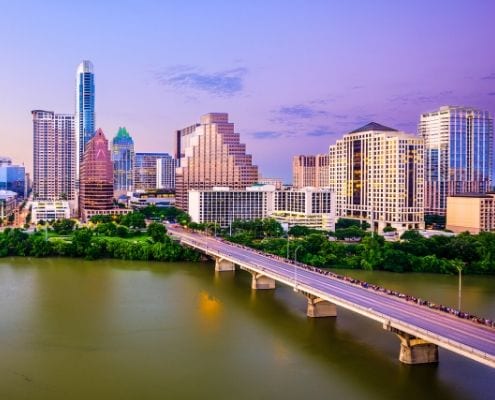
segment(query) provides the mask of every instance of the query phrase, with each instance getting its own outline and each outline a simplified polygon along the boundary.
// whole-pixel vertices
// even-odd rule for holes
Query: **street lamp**
[[[294,254],[294,291],[297,291],[297,255],[297,251],[303,246],[301,245],[300,245],[295,249]]]
[[[455,265],[458,271],[458,309],[460,312],[461,308],[461,301],[462,281],[462,275],[463,265],[461,261],[455,263],[457,264]]]

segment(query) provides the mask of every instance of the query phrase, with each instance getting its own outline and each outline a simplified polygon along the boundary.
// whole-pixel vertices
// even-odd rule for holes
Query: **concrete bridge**
[[[307,317],[337,317],[337,305],[381,323],[385,330],[395,333],[400,340],[399,361],[408,364],[438,363],[438,346],[446,349],[491,367],[495,369],[495,329],[402,299],[356,285],[346,281],[298,267],[284,259],[279,259],[211,237],[192,232],[177,226],[169,226],[168,233],[183,244],[194,248],[215,259],[215,271],[233,271],[238,266],[252,275],[252,289],[275,289],[277,282],[290,286],[307,297]]]

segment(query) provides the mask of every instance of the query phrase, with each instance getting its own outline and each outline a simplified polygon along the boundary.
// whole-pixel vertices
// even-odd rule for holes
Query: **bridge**
[[[326,275],[298,266],[283,259],[271,256],[212,237],[189,231],[178,226],[170,225],[168,229],[169,234],[185,245],[200,251],[214,259],[216,271],[233,271],[238,266],[252,275],[252,289],[275,289],[276,282],[284,284],[307,296],[307,317],[337,317],[337,306],[344,308],[381,323],[385,330],[395,333],[400,340],[399,361],[408,364],[438,363],[438,346],[491,367],[495,369],[495,329],[394,296],[357,285],[330,275]]]

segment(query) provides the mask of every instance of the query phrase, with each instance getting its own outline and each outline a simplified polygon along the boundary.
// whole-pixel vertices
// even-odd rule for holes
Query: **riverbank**
[[[149,229],[145,232],[127,232],[126,237],[110,236],[105,235],[95,229],[82,228],[71,232],[66,235],[55,235],[52,231],[49,235],[42,231],[29,234],[19,229],[7,229],[0,234],[0,257],[15,256],[48,257],[57,256],[83,258],[89,260],[94,260],[106,258],[128,260],[153,261],[197,261],[201,258],[199,253],[189,248],[184,247],[169,238],[164,231],[160,234],[155,234]]]

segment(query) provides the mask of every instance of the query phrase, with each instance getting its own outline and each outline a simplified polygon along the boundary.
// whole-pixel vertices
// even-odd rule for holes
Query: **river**
[[[398,362],[399,341],[393,334],[383,330],[379,324],[341,309],[337,318],[308,319],[305,314],[305,299],[288,288],[280,287],[273,291],[251,291],[250,275],[243,271],[214,273],[212,263],[153,263],[113,260],[87,261],[75,259],[44,259],[0,258],[0,399],[120,399],[438,399],[495,399],[495,370],[441,349],[439,364],[413,367]],[[438,302],[453,305],[457,304],[457,277],[421,274],[396,274],[375,272],[347,271],[350,275]],[[470,277],[463,277],[463,309],[495,319],[495,277]]]

